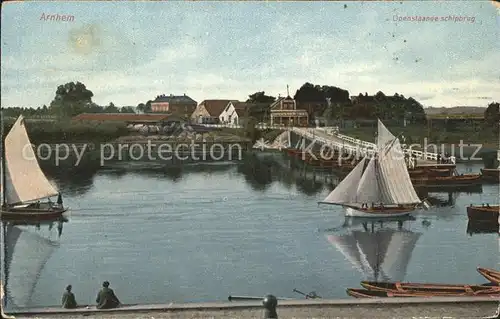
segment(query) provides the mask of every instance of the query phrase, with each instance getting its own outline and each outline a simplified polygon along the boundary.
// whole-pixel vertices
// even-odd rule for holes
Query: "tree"
[[[485,122],[490,126],[498,127],[500,119],[500,113],[499,115],[500,109],[500,104],[497,102],[493,102],[489,104],[484,113]]]
[[[273,103],[276,99],[275,97],[266,95],[264,91],[260,91],[262,92],[257,92],[250,95],[246,102],[249,103]]]
[[[104,108],[104,112],[107,113],[118,113],[119,111],[119,109],[111,102],[110,101],[109,105]]]
[[[152,100],[148,100],[145,105],[144,110],[145,113],[148,113],[152,111],[151,104],[153,102]]]
[[[60,116],[74,116],[78,114],[83,113],[91,107],[93,94],[92,91],[88,90],[81,82],[70,82],[63,85],[59,85],[56,91],[55,97],[51,103],[49,108],[51,112]]]
[[[123,106],[120,110],[120,113],[135,113],[134,109],[132,107],[128,106],[124,107]]]
[[[146,107],[147,106],[143,103],[139,103],[137,106],[137,110],[141,112],[144,112]]]
[[[322,85],[316,85],[306,82],[295,92],[294,98],[299,106],[308,110],[309,116],[313,118],[322,114],[322,115],[327,117],[327,119],[333,119],[335,112],[332,105],[342,105],[342,111],[346,105],[347,106],[351,105],[348,91],[334,86]],[[326,102],[329,101],[330,105]]]

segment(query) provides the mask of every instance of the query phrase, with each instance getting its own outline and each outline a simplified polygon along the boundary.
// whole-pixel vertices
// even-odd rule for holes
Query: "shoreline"
[[[493,315],[498,307],[498,297],[437,297],[427,298],[414,297],[410,298],[324,299],[304,299],[279,301],[277,309],[279,318],[410,318],[420,317],[479,318]],[[7,314],[13,315],[17,318],[79,318],[83,316],[89,318],[159,318],[261,318],[264,310],[260,301],[249,301],[247,302],[223,302],[155,304],[149,305],[130,305],[108,310],[98,310],[93,307],[89,309],[63,309],[54,307],[36,308],[11,312],[7,310]]]

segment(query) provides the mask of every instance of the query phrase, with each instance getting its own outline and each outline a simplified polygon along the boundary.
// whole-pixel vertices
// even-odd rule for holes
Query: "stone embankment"
[[[343,300],[302,300],[280,301],[277,309],[278,318],[291,319],[319,318],[330,319],[358,319],[392,318],[396,319],[425,318],[461,318],[465,319],[482,318],[494,315],[498,306],[498,299],[484,297],[452,298],[435,298],[403,298]],[[129,306],[113,310],[98,311],[94,309],[66,310],[51,308],[33,310],[29,313],[21,313],[13,314],[18,318],[50,318],[55,319],[62,318],[71,319],[75,318],[98,319],[155,319],[188,318],[233,318],[238,319],[263,318],[264,310],[259,302],[240,302],[236,303],[173,304],[165,305]]]

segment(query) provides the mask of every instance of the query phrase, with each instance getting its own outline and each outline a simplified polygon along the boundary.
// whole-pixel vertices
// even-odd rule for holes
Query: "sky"
[[[101,105],[135,106],[162,94],[187,95],[199,102],[206,99],[227,99],[246,100],[249,94],[259,91],[275,96],[287,94],[287,84],[291,95],[305,82],[335,86],[348,90],[350,95],[371,94],[381,91],[388,95],[396,93],[414,97],[425,106],[443,107],[460,106],[484,106],[493,101],[500,101],[498,55],[500,14],[490,1],[335,2],[179,2],[107,2],[8,2],[3,4],[1,15],[1,107],[38,107],[53,101],[57,86],[72,81],[82,81],[94,94],[93,101]],[[450,16],[467,17],[469,21],[396,21],[401,17],[409,16],[446,17]],[[75,21],[47,21],[40,18],[48,14],[73,15]]]

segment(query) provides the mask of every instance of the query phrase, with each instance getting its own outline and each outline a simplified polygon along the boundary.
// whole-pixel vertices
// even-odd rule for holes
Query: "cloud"
[[[478,25],[396,23],[391,20],[396,8],[403,10],[396,5],[351,4],[344,10],[342,4],[292,3],[272,3],[260,6],[251,2],[231,6],[217,3],[203,5],[194,3],[172,4],[168,11],[162,10],[167,5],[162,3],[134,4],[133,8],[116,12],[116,21],[103,10],[101,17],[106,16],[106,23],[87,22],[73,25],[60,34],[49,34],[52,41],[38,42],[22,50],[16,48],[12,35],[19,31],[10,28],[10,44],[2,58],[2,105],[38,105],[51,103],[57,85],[72,81],[82,81],[94,94],[94,101],[105,105],[111,101],[118,105],[136,105],[162,93],[180,94],[185,93],[198,100],[217,97],[245,99],[251,93],[263,90],[272,95],[285,94],[287,83],[292,94],[305,82],[324,85],[333,85],[349,90],[352,95],[367,92],[373,94],[380,90],[387,94],[399,93],[417,98],[426,105],[444,106],[486,103],[479,96],[500,100],[498,91],[493,84],[498,80],[496,48],[493,40],[476,36],[487,27]],[[187,15],[186,9],[205,8]],[[25,30],[34,30],[32,26],[24,25]],[[414,3],[405,7],[410,12]],[[450,10],[445,7],[437,10]]]

